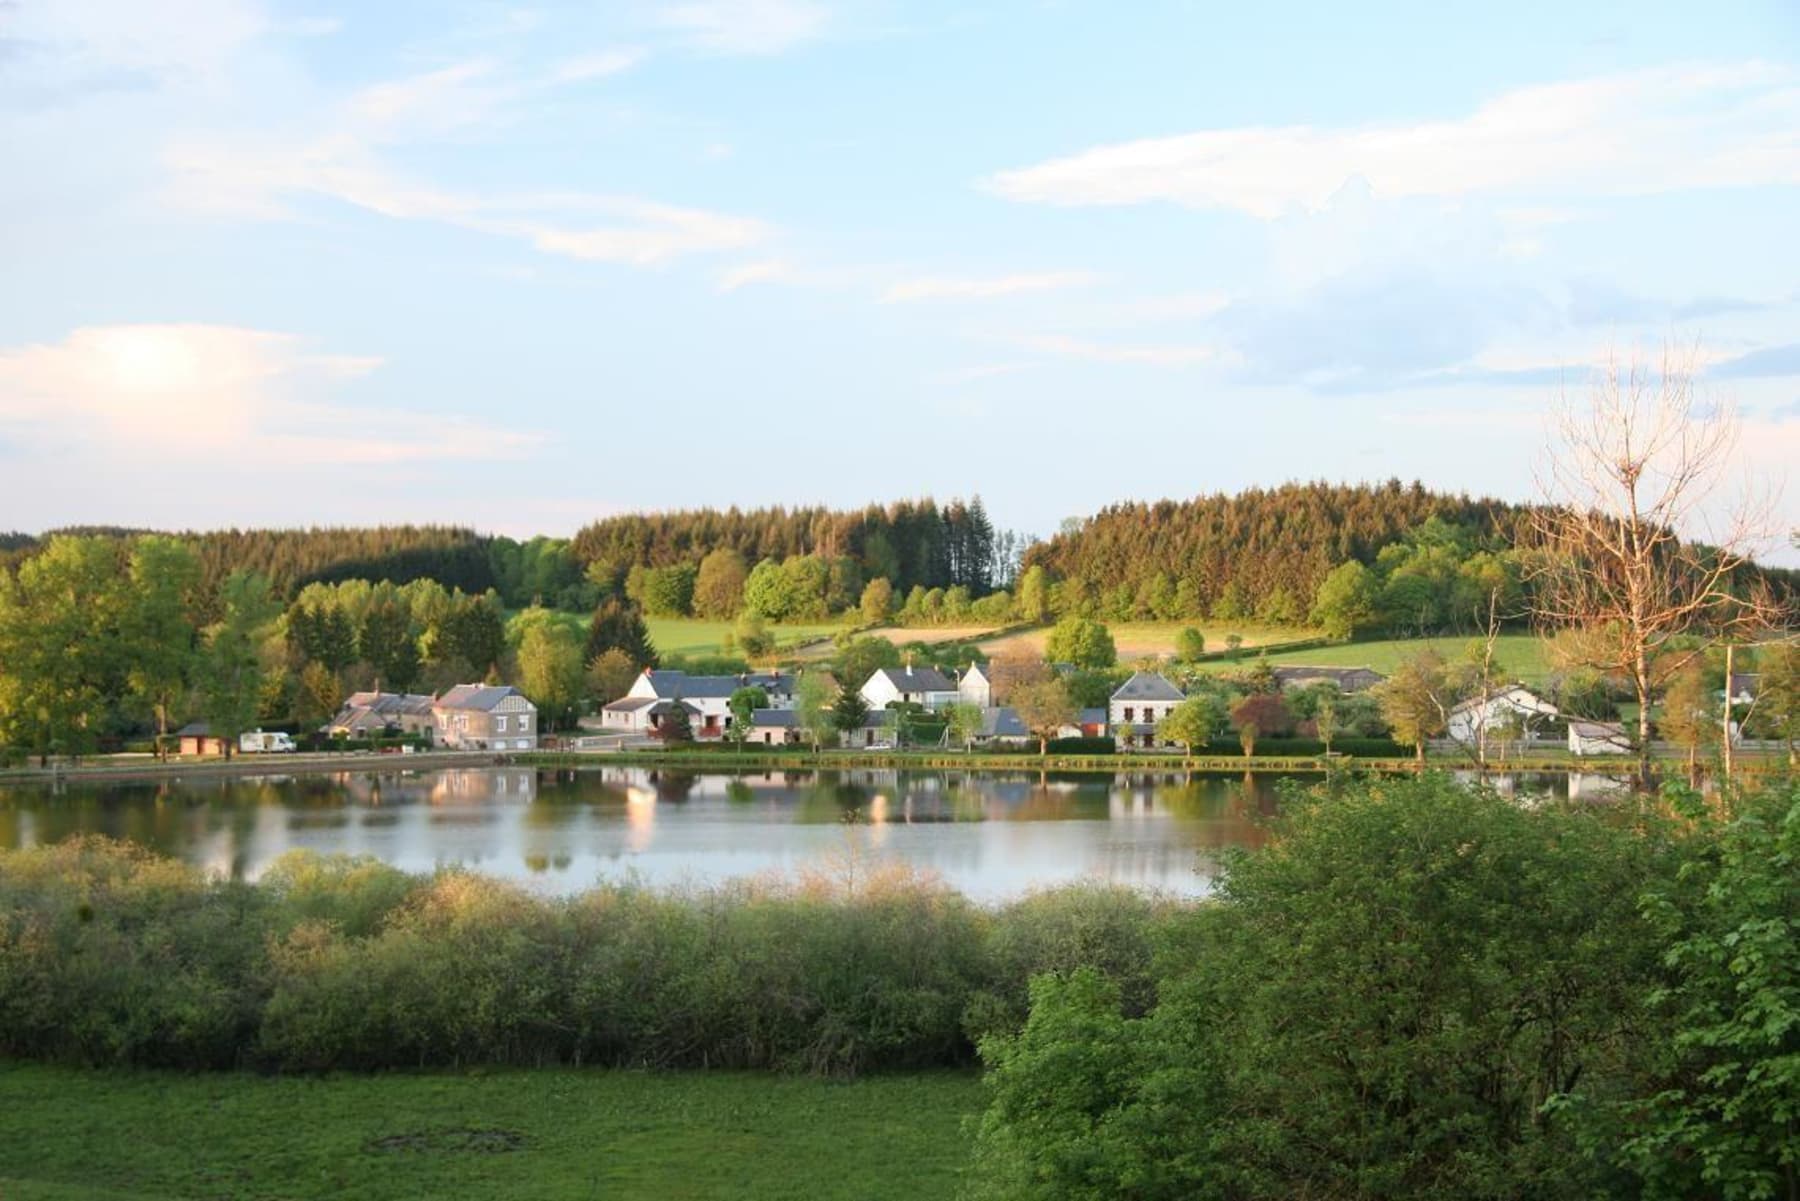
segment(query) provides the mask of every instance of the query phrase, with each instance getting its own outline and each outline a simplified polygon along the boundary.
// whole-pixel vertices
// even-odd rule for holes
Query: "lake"
[[[892,862],[931,872],[978,900],[1002,899],[1050,885],[1090,878],[1196,896],[1207,892],[1226,848],[1259,846],[1278,803],[1277,777],[1154,771],[1119,774],[861,770],[837,772],[771,771],[737,776],[628,767],[599,767],[577,771],[506,768],[227,777],[0,787],[0,847],[30,846],[86,832],[133,840],[222,875],[254,881],[280,855],[296,849],[371,856],[415,873],[458,864],[556,895],[631,877],[652,885],[708,884],[771,872],[861,872]],[[1500,787],[1565,796],[1603,795],[1618,786],[1605,778],[1549,774],[1500,778]]]

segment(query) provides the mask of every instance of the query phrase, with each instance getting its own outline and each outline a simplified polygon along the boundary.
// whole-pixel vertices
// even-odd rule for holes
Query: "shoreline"
[[[230,759],[91,759],[80,763],[0,769],[0,784],[78,783],[266,775],[323,775],[511,766],[554,770],[622,766],[668,771],[733,772],[868,770],[1081,772],[1106,775],[1123,771],[1169,771],[1241,774],[1327,774],[1347,771],[1402,775],[1434,770],[1503,775],[1525,772],[1620,774],[1634,770],[1635,760],[1583,760],[1568,756],[1477,764],[1460,757],[1431,754],[1422,763],[1412,758],[1324,758],[1311,756],[1183,756],[1177,753],[1088,755],[961,753],[938,750],[870,752],[845,751],[777,752],[706,750],[689,752],[640,751],[558,752],[431,751],[408,755],[365,751],[361,752],[238,755]],[[1782,753],[1749,753],[1734,764],[1734,772],[1757,776],[1778,773],[1787,767]],[[1658,757],[1652,760],[1661,769],[1686,767],[1684,758]]]

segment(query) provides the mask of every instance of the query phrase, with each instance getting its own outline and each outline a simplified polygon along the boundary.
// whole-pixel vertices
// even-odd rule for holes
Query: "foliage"
[[[1185,627],[1176,635],[1175,646],[1175,657],[1178,662],[1189,663],[1198,661],[1205,653],[1206,645],[1204,636],[1199,630],[1192,627]]]
[[[658,666],[658,657],[644,622],[641,611],[614,598],[596,609],[590,621],[584,657],[586,662],[592,662],[610,649],[618,649],[628,657],[636,670]]]
[[[518,653],[519,689],[538,707],[545,729],[552,729],[572,723],[585,681],[582,639],[578,632],[563,623],[540,622],[530,625],[523,637]]]
[[[1310,617],[1312,622],[1332,638],[1347,640],[1361,630],[1375,625],[1380,617],[1380,595],[1378,581],[1363,563],[1353,559],[1337,565],[1320,583]]]
[[[1189,697],[1175,707],[1156,725],[1155,735],[1158,740],[1182,745],[1191,758],[1194,745],[1207,743],[1223,723],[1224,713],[1217,697],[1206,692]]]
[[[1216,905],[1197,912],[1168,950],[1153,1012],[1137,1019],[1121,1011],[1118,990],[1088,969],[1038,986],[1025,1032],[983,1041],[994,1101],[980,1128],[976,1169],[988,1196],[999,1198],[1492,1198],[1630,1195],[1619,1179],[1579,1148],[1575,1125],[1543,1107],[1575,1086],[1615,1097],[1645,1064],[1643,986],[1656,967],[1656,940],[1633,897],[1669,872],[1669,836],[1652,822],[1635,829],[1588,810],[1519,807],[1496,794],[1433,778],[1362,783],[1310,801],[1292,794],[1274,842],[1229,864]]]
[[[769,706],[769,698],[766,691],[760,686],[744,686],[733,691],[727,702],[732,720],[731,735],[740,744],[750,735],[755,711]]]
[[[1800,950],[1800,788],[1790,785],[1746,800],[1741,815],[1720,830],[1708,831],[1717,852],[1688,859],[1677,882],[1662,882],[1645,896],[1645,912],[1663,941],[1666,978],[1648,997],[1670,1026],[1671,1060],[1652,1090],[1613,1108],[1623,1139],[1618,1158],[1648,1183],[1647,1196],[1659,1198],[1717,1196],[1726,1201],[1754,1201],[1800,1194]]]
[[[1049,740],[1063,727],[1074,723],[1079,714],[1063,682],[1052,677],[1018,685],[1011,692],[1009,701],[1028,730],[1040,740],[1040,753],[1047,753]]]
[[[840,688],[831,706],[831,723],[839,734],[846,737],[863,728],[869,712],[869,707],[858,688],[853,686],[845,686]]]
[[[884,872],[672,892],[611,885],[563,902],[465,872],[409,877],[369,861],[290,854],[257,886],[228,883],[138,848],[95,838],[0,854],[0,1055],[84,1063],[293,1070],[365,1069],[507,1063],[779,1069],[848,1076],[879,1068],[968,1065],[974,1055],[969,1030],[1007,1028],[1021,1018],[1027,972],[1100,964],[1116,975],[1129,996],[1150,997],[1151,945],[1176,912],[1123,891],[1082,889],[986,911],[937,883]]]
[[[939,711],[946,724],[949,740],[967,747],[982,733],[984,717],[981,707],[968,702],[957,702],[944,707]]]
[[[1449,681],[1442,658],[1434,651],[1428,650],[1401,662],[1390,678],[1374,690],[1384,719],[1390,727],[1396,740],[1414,745],[1417,758],[1423,759],[1425,741],[1444,732],[1452,700]]]
[[[1080,668],[1105,668],[1113,666],[1117,660],[1116,650],[1110,634],[1102,623],[1087,618],[1073,616],[1064,618],[1051,630],[1046,642],[1045,657],[1051,661],[1071,663]]]
[[[1151,504],[1129,503],[1110,506],[1076,528],[1029,549],[1024,567],[1043,566],[1054,577],[1076,586],[1064,589],[1064,613],[1081,611],[1107,590],[1123,593],[1130,612],[1107,614],[1116,620],[1212,616],[1222,622],[1242,621],[1272,597],[1314,598],[1331,570],[1350,560],[1372,567],[1379,552],[1436,516],[1440,525],[1460,530],[1470,548],[1497,549],[1510,544],[1522,510],[1497,501],[1437,494],[1395,481],[1378,485],[1296,484]],[[1175,582],[1169,611],[1154,613],[1158,575]]]
[[[1658,731],[1663,738],[1686,750],[1690,765],[1694,764],[1701,747],[1710,744],[1720,731],[1720,707],[1714,686],[1702,663],[1692,662],[1671,680],[1664,694],[1660,715],[1657,720]]]
[[[694,583],[692,601],[695,615],[713,619],[728,619],[735,615],[742,603],[744,586],[748,575],[748,567],[742,555],[733,547],[721,546],[707,553],[698,566]]]
[[[833,705],[838,691],[824,674],[814,672],[802,675],[796,682],[794,688],[794,705],[797,723],[815,750],[836,729],[833,718]]]
[[[1010,582],[1016,538],[995,531],[979,498],[942,505],[929,499],[845,512],[820,508],[666,512],[623,515],[601,520],[578,531],[573,543],[574,554],[584,562],[606,562],[621,572],[634,565],[656,567],[695,561],[724,546],[751,562],[780,565],[792,559],[814,555],[848,560],[855,578],[839,572],[839,587],[883,577],[902,594],[915,586],[945,588],[962,585],[977,597]],[[779,621],[789,610],[762,609],[764,617]],[[852,590],[836,607],[846,607],[858,594]],[[756,604],[746,586],[745,605]],[[818,592],[825,599],[829,583]]]
[[[754,611],[746,610],[734,624],[731,637],[732,644],[749,660],[758,661],[766,659],[773,655],[777,645],[775,636],[761,616]]]
[[[622,698],[628,693],[639,675],[639,670],[624,650],[612,646],[588,663],[586,675],[586,694],[603,704]]]
[[[24,562],[15,577],[0,575],[0,734],[37,753],[85,754],[95,748],[109,697],[120,690],[128,670],[118,632],[124,590],[120,588],[121,562],[119,545],[105,538],[58,537],[40,554]]]
[[[900,666],[902,653],[890,640],[877,636],[866,635],[846,638],[838,648],[833,660],[833,671],[846,689],[858,689],[879,669]]]
[[[867,582],[859,601],[859,609],[864,622],[871,625],[883,624],[889,620],[894,610],[892,583],[884,576],[879,576]]]
[[[227,578],[221,590],[222,618],[209,629],[197,673],[202,709],[213,735],[224,739],[228,757],[242,732],[255,726],[260,698],[272,667],[268,635],[281,610],[264,577],[237,571]]]

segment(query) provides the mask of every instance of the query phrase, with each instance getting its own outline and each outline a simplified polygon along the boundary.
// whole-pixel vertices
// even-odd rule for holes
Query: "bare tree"
[[[1635,357],[1626,367],[1610,360],[1583,400],[1562,400],[1549,461],[1538,481],[1544,503],[1534,516],[1537,547],[1529,578],[1535,583],[1534,612],[1541,625],[1578,632],[1569,642],[1579,664],[1630,679],[1638,702],[1636,738],[1640,777],[1648,780],[1651,701],[1663,685],[1717,639],[1732,637],[1767,620],[1771,607],[1744,584],[1751,554],[1764,534],[1771,500],[1748,493],[1728,498],[1725,477],[1733,462],[1737,425],[1727,402],[1703,403],[1695,391],[1694,353],[1668,348],[1655,369]]]

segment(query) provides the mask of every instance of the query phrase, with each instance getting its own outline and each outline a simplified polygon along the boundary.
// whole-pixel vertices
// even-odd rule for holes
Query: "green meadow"
[[[975,1074],[946,1072],[870,1077],[846,1084],[773,1075],[553,1070],[311,1077],[94,1071],[3,1064],[0,1068],[0,1111],[7,1115],[8,1137],[0,1141],[0,1197],[8,1201],[172,1201],[176,1199],[374,1199],[723,1201],[932,1199],[952,1197],[969,1150],[962,1122],[982,1104]]]

